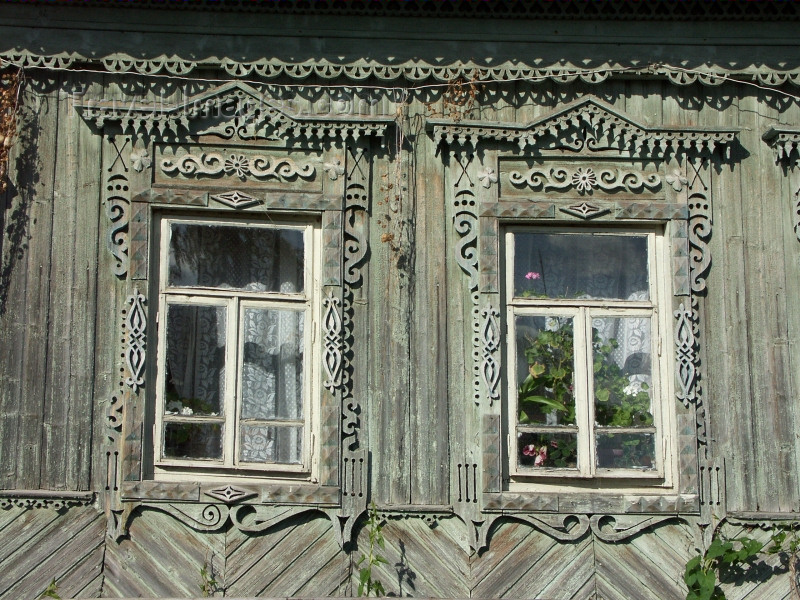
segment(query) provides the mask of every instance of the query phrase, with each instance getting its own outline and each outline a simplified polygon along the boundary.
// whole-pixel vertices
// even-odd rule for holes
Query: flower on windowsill
[[[548,447],[544,446],[537,448],[534,444],[523,446],[522,453],[527,456],[535,456],[534,465],[535,467],[542,466],[547,458],[547,448]]]

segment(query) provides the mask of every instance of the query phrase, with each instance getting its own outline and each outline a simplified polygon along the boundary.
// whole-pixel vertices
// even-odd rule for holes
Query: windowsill
[[[632,494],[627,490],[605,490],[602,494],[584,489],[582,493],[568,492],[531,492],[530,487],[523,492],[510,490],[505,492],[483,494],[484,512],[527,512],[572,513],[638,514],[647,513],[662,514],[699,513],[699,496],[695,494],[675,494],[674,490],[665,490],[661,494],[657,488]]]
[[[228,477],[217,480],[189,481],[158,481],[124,482],[121,487],[121,497],[123,501],[211,503],[231,503],[313,505],[340,506],[340,488],[336,486],[324,486],[307,482],[286,480],[280,481],[270,481]],[[228,485],[244,493],[241,500],[235,499],[228,502],[220,499],[218,494],[210,496],[209,492],[226,488]]]

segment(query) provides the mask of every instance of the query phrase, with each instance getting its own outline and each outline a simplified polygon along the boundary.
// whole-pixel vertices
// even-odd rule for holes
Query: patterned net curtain
[[[241,366],[237,392],[240,402],[237,430],[240,462],[257,463],[269,462],[298,463],[302,461],[302,426],[281,426],[280,421],[301,421],[303,417],[303,343],[304,311],[259,304],[257,298],[244,296],[237,325]],[[209,288],[234,292],[270,292],[297,293],[303,291],[303,248],[301,232],[272,229],[223,226],[178,226],[172,228],[169,274],[170,285],[183,288]],[[226,364],[227,326],[225,307],[179,305],[180,310],[170,311],[167,353],[167,411],[172,395],[181,399],[181,405],[172,407],[186,414],[221,415],[224,407],[226,368],[236,368]],[[195,451],[204,456],[216,456],[216,447]],[[207,436],[203,443],[210,445],[219,444],[215,436]],[[186,399],[194,399],[194,406],[186,406]]]

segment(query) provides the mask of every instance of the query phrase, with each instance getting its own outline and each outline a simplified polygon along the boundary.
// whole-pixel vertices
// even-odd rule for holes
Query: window
[[[205,218],[190,219],[163,217],[160,223],[158,367],[154,437],[156,473],[190,468],[307,473],[311,471],[313,422],[314,350],[312,344],[313,322],[318,320],[316,257],[318,229],[311,224],[242,222]]]
[[[665,428],[670,420],[665,360],[661,357],[661,335],[665,329],[659,304],[668,296],[660,262],[664,241],[660,231],[641,229],[625,231],[617,229],[540,229],[512,228],[506,231],[506,315],[509,365],[508,387],[509,473],[512,481],[548,478],[647,478],[664,480],[667,454]]]

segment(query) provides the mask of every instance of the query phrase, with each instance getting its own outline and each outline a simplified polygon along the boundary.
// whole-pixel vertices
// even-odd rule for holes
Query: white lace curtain
[[[303,419],[303,311],[252,305],[242,301],[237,328],[242,355],[239,385],[239,461],[300,463],[302,450],[302,426],[282,426],[280,421],[298,421]],[[289,293],[301,291],[303,277],[302,250],[290,243],[275,229],[219,226],[193,226],[172,229],[170,272],[170,285],[185,287],[204,287],[252,292],[277,291]],[[227,338],[227,307],[184,305],[169,315],[167,360],[168,388],[182,399],[198,398],[203,405],[216,407],[211,412],[221,413],[225,392],[226,369],[236,367],[226,363],[235,355],[225,345],[235,342]],[[184,402],[180,409],[185,414],[195,409]]]

